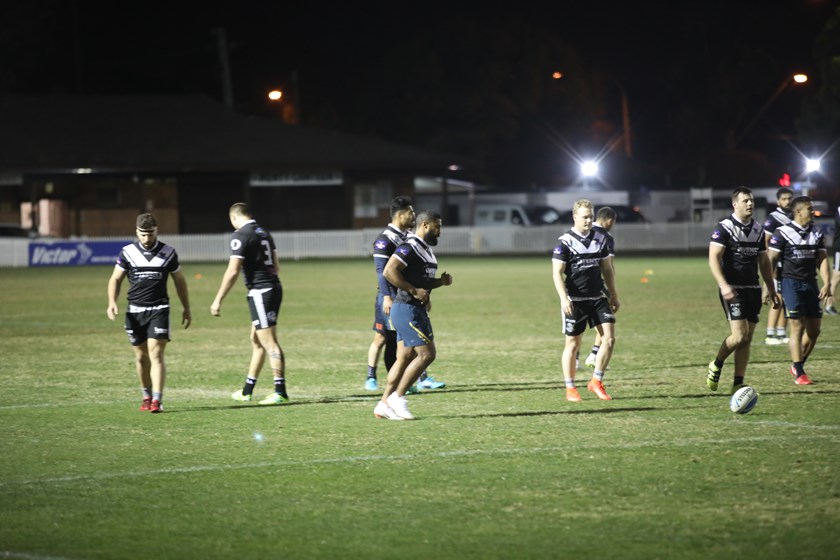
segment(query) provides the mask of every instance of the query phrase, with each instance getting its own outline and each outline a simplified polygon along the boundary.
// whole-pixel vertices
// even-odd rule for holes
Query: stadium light
[[[819,158],[806,158],[805,163],[805,169],[806,173],[810,175],[810,174],[819,170],[821,166],[821,162]]]
[[[585,161],[581,163],[581,172],[584,177],[592,177],[598,174],[598,163],[594,161]]]

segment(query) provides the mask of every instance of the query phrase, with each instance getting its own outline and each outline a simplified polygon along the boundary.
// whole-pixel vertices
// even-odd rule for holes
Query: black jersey
[[[736,288],[753,288],[760,287],[758,273],[758,255],[766,251],[767,247],[763,226],[751,218],[746,224],[739,221],[733,214],[718,223],[711,235],[710,243],[725,247],[722,257],[722,267],[724,277],[729,284]]]
[[[409,233],[405,242],[395,249],[394,257],[406,265],[402,272],[405,280],[413,286],[431,291],[432,287],[432,280],[436,277],[437,269],[437,260],[430,246],[421,238],[413,233]],[[420,301],[404,290],[398,289],[394,302],[408,303],[414,305],[421,305]]]
[[[840,252],[840,206],[838,206],[835,211],[834,216],[834,228],[832,244],[832,252],[836,254]]]
[[[615,242],[614,238],[606,229],[596,223],[592,225],[592,229],[606,236],[607,240],[607,249],[610,256],[615,256]]]
[[[232,233],[230,242],[231,258],[238,258],[243,260],[243,278],[247,289],[269,287],[279,282],[278,272],[274,265],[274,255],[276,248],[274,241],[270,233],[258,225],[255,221],[251,220]]]
[[[765,237],[766,239],[766,234],[773,234],[779,227],[790,224],[792,220],[792,213],[784,211],[779,207],[768,215],[764,223]],[[781,278],[782,261],[780,259],[777,263],[774,274],[777,279]]]
[[[565,263],[565,286],[571,301],[602,298],[604,285],[600,265],[601,261],[612,255],[609,251],[609,238],[601,232],[593,228],[586,236],[581,236],[576,230],[571,229],[558,238],[558,242],[553,251],[552,259],[561,261]]]
[[[385,230],[379,234],[373,244],[373,254],[374,262],[377,278],[378,291],[384,295],[389,295],[392,299],[397,295],[397,290],[384,278],[383,273],[385,267],[390,257],[400,245],[404,243],[407,237],[407,233],[402,232],[392,224],[388,224]]]
[[[158,240],[152,249],[146,249],[137,241],[123,247],[117,258],[116,267],[126,271],[129,283],[129,287],[127,295],[129,305],[142,308],[164,307],[169,305],[167,286],[169,274],[176,272],[181,269],[177,255],[174,248],[163,243]]]
[[[821,251],[825,252],[825,246],[822,232],[818,230],[811,224],[804,228],[793,222],[777,229],[770,241],[769,250],[778,251],[783,264],[781,277],[807,281],[816,281],[817,265],[816,255]]]
[[[783,211],[781,208],[778,208],[770,213],[767,217],[763,225],[765,232],[772,235],[779,227],[790,224],[792,221],[792,213]]]

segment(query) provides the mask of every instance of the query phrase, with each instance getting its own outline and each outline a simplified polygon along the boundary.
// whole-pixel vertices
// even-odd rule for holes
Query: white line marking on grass
[[[47,556],[27,553],[23,553],[11,551],[0,551],[0,558],[8,558],[26,560],[70,560],[65,557]]]
[[[335,402],[373,402],[381,398],[380,393],[372,393],[368,395],[343,395],[329,396],[310,394],[300,395],[292,394],[292,403],[311,404],[331,404]],[[135,401],[117,400],[103,401],[69,401],[49,403],[39,403],[4,405],[0,405],[0,411],[20,409],[58,408],[99,405],[124,405],[129,404],[134,407]],[[219,392],[219,396],[225,396],[219,399],[217,403],[214,399],[213,405],[219,408],[236,407],[249,407],[247,403],[236,402],[229,398],[230,392]],[[179,399],[175,391],[167,392],[168,402],[193,402],[197,399]],[[177,406],[171,408],[180,412],[193,410],[193,405]],[[200,405],[206,407],[212,405]]]
[[[783,421],[756,421],[753,424],[770,426],[779,427],[800,428],[812,430],[826,430],[835,431],[840,430],[840,425],[815,425]]]
[[[433,453],[384,455],[369,455],[299,460],[288,460],[232,465],[208,465],[189,467],[178,467],[138,471],[128,471],[12,481],[0,481],[0,488],[16,486],[54,484],[83,481],[97,481],[122,478],[132,478],[165,475],[249,469],[262,469],[268,467],[308,466],[315,465],[383,461],[425,460],[439,458],[502,455],[518,455],[561,452],[569,454],[570,450],[567,446],[557,447],[461,450],[444,451]],[[682,447],[755,442],[812,439],[833,439],[831,435],[820,434],[806,435],[797,434],[790,436],[760,436],[740,438],[686,440],[681,442],[653,441],[606,445],[586,445],[575,447],[572,452],[602,448],[613,449],[632,449],[650,447]]]

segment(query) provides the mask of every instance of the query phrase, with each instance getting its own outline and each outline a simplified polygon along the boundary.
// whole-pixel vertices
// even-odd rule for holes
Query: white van
[[[475,216],[474,225],[482,227],[489,226],[534,226],[555,224],[562,221],[561,215],[557,209],[546,205],[531,205],[496,203],[478,203],[475,208]]]

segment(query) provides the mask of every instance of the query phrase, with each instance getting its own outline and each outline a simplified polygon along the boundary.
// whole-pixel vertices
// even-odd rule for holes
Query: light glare
[[[588,177],[595,176],[598,172],[598,164],[593,161],[586,161],[581,164],[581,171],[584,176]]]

